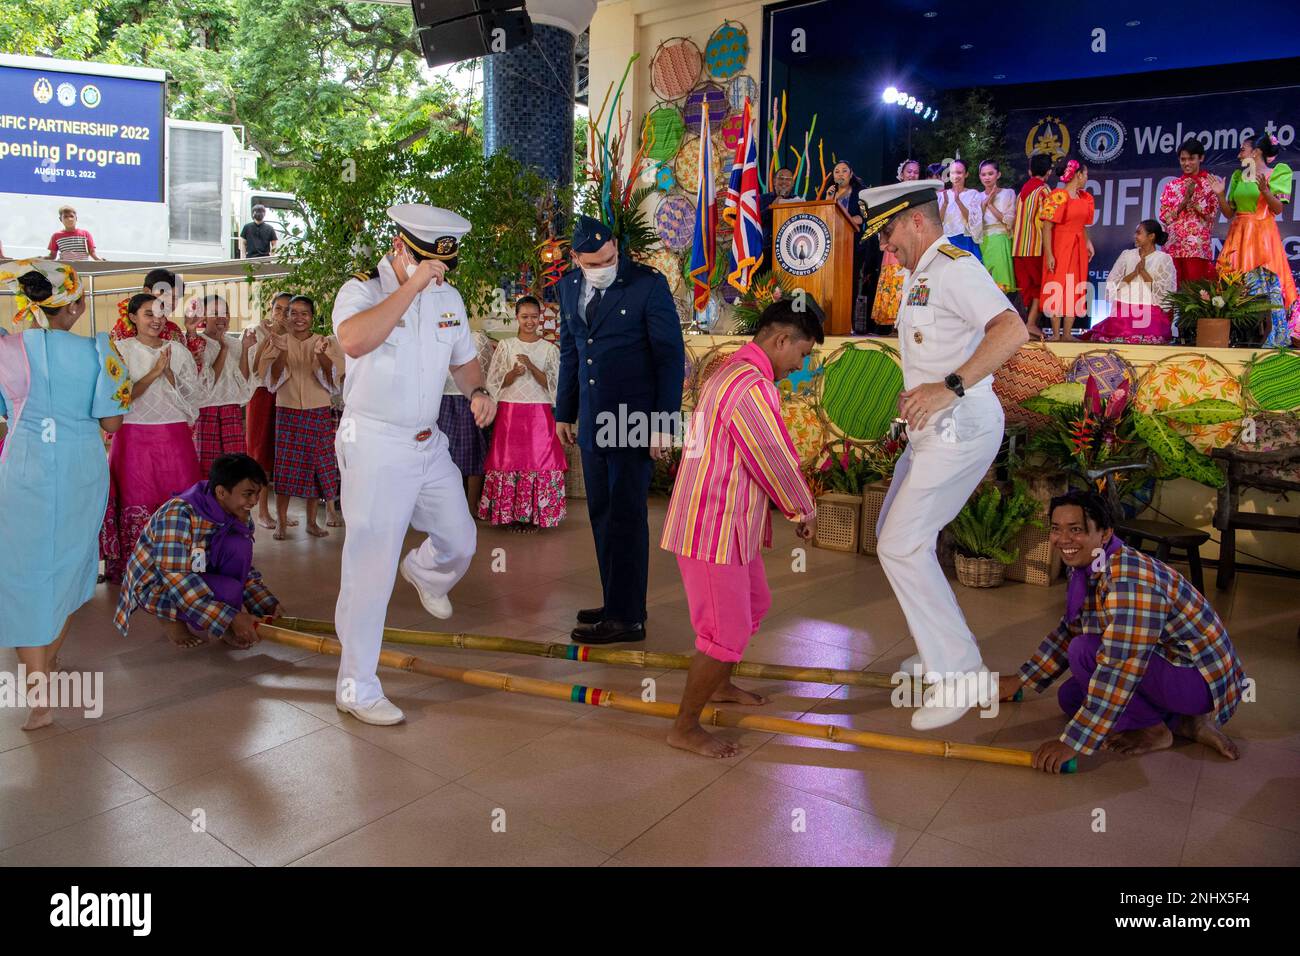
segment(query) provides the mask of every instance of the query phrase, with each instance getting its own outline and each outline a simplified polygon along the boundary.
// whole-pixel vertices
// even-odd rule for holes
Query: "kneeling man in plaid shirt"
[[[254,624],[259,617],[280,614],[280,603],[263,582],[260,573],[252,566],[253,532],[251,513],[268,478],[260,465],[246,454],[227,454],[215,459],[207,481],[200,481],[167,502],[153,515],[137,542],[126,568],[115,618],[117,629],[126,636],[131,615],[138,607],[166,622],[163,629],[177,646],[192,647],[218,637],[235,648],[248,648],[259,641]]]
[[[664,526],[660,547],[676,554],[697,641],[677,719],[667,739],[670,745],[712,757],[729,757],[738,752],[735,745],[707,733],[698,720],[708,700],[752,704],[767,703],[763,697],[735,686],[729,677],[771,604],[760,547],[772,545],[768,500],[798,526],[798,536],[809,540],[815,531],[815,502],[800,469],[800,460],[784,425],[776,383],[800,368],[815,344],[823,341],[821,311],[808,299],[801,309],[788,300],[772,304],[759,317],[753,340],[736,351],[706,382],[691,421]]]
[[[1065,616],[1018,673],[1000,678],[999,697],[1009,701],[1025,683],[1044,691],[1068,666],[1071,675],[1058,690],[1059,704],[1071,719],[1059,739],[1044,742],[1034,754],[1034,767],[1055,774],[1073,756],[1101,749],[1135,755],[1170,747],[1175,734],[1207,746],[1229,760],[1238,759],[1238,747],[1220,730],[1240,704],[1246,678],[1225,626],[1204,596],[1168,565],[1125,545],[1114,536],[1112,511],[1106,500],[1094,492],[1073,491],[1052,499],[1049,512],[1051,540],[1070,569]]]

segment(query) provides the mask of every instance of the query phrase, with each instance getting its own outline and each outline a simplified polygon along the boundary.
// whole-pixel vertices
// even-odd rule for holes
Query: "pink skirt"
[[[1167,344],[1172,340],[1171,319],[1165,309],[1152,305],[1135,305],[1116,301],[1112,306],[1111,316],[1080,335],[1079,339],[1096,342],[1142,344]]]
[[[100,552],[106,563],[105,577],[112,583],[119,583],[139,535],[159,507],[172,497],[188,488],[202,477],[190,424],[183,422],[161,425],[124,424],[113,436],[109,456],[110,485],[105,519],[100,534]]]
[[[553,527],[562,521],[566,513],[564,474],[568,464],[556,433],[552,409],[544,404],[500,402],[492,428],[491,446],[484,465],[484,492],[477,509],[479,518],[490,519],[492,524],[533,523],[543,527]]]

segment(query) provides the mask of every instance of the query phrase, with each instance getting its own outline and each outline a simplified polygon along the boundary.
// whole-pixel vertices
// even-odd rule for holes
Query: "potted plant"
[[[1029,492],[1024,482],[1014,479],[1009,494],[993,483],[986,483],[977,490],[949,526],[957,549],[956,566],[958,580],[968,587],[996,587],[1002,583],[1006,568],[1018,558],[1018,549],[1007,548],[1027,523],[1042,528],[1042,522],[1037,518],[1043,507]]]
[[[866,458],[862,445],[847,439],[829,442],[824,446],[809,478],[817,498],[817,545],[824,548],[853,552],[858,551],[859,531],[864,488],[881,477]]]
[[[1228,347],[1234,335],[1240,337],[1256,334],[1262,318],[1271,312],[1272,304],[1268,297],[1250,292],[1243,275],[1239,273],[1224,273],[1214,279],[1188,280],[1165,298],[1165,309],[1177,312],[1177,322],[1180,336],[1186,341],[1193,338],[1197,347]]]
[[[897,462],[906,448],[907,440],[905,434],[900,434],[897,438],[886,436],[865,446],[863,450],[863,459],[867,465],[878,477],[865,486],[862,496],[861,519],[859,538],[860,553],[875,555],[877,542],[876,528],[883,504],[887,496]]]

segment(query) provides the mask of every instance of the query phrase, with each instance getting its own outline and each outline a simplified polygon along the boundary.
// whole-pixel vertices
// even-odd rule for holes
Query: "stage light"
[[[922,118],[928,120],[931,114],[931,109],[927,107],[924,112]]]
[[[901,106],[905,105],[905,101],[907,96],[905,92],[900,90],[896,92],[895,105]]]
[[[931,122],[937,121],[940,112],[936,109],[931,117]]]
[[[913,96],[909,96],[905,104],[906,109],[911,109],[915,106],[916,102],[916,98]]]
[[[973,49],[974,44],[968,43],[964,43],[959,47],[963,50],[968,50]]]
[[[914,108],[914,112],[919,115],[922,111],[923,105],[919,100]]]
[[[1127,21],[1125,25],[1129,27],[1135,27],[1141,24],[1141,20],[1131,20]]]
[[[923,14],[923,17],[932,19],[938,16],[938,11],[928,11]]]
[[[882,94],[882,98],[884,103],[892,105],[898,100],[898,91],[895,87],[891,86],[885,89]]]

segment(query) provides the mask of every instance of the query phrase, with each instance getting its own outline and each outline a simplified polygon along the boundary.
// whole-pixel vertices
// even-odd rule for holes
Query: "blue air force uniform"
[[[647,515],[647,499],[653,463],[648,450],[651,431],[676,433],[679,426],[684,370],[684,345],[676,307],[663,275],[620,255],[616,276],[604,291],[589,286],[580,268],[569,271],[559,281],[561,363],[557,389],[556,422],[577,423],[587,500],[604,594],[603,620],[631,626],[645,620],[649,537]],[[593,253],[609,239],[609,232],[598,221],[581,216],[574,235],[573,250]],[[590,301],[597,294],[599,299],[588,321]]]

